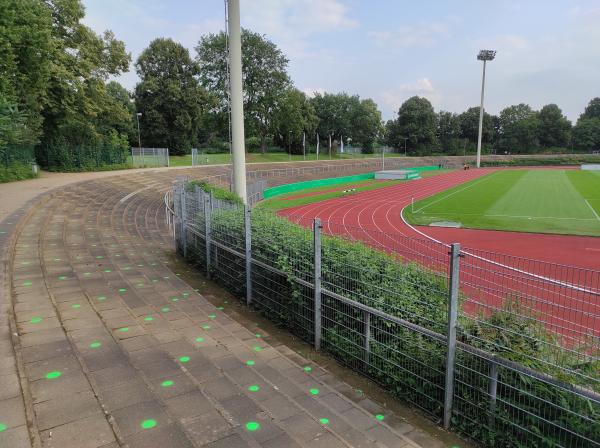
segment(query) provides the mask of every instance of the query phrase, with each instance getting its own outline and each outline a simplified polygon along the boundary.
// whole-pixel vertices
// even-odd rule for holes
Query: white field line
[[[470,188],[486,180],[489,180],[491,177],[500,172],[499,170],[481,178],[477,181],[460,189],[440,198],[437,200],[427,204],[412,213],[418,213],[424,209],[432,205],[442,201],[454,195]]]
[[[597,220],[600,221],[600,217],[595,210],[588,201],[587,199],[584,199],[585,202],[591,210]]]
[[[506,269],[510,270],[552,283],[579,291],[595,295],[600,295],[600,291],[584,288],[565,282],[526,271],[491,260],[471,253],[463,250],[462,253],[469,255],[475,258]],[[404,224],[419,234],[430,240],[448,247],[451,247],[451,245],[438,240],[417,229],[406,221],[403,215],[404,211],[408,205],[400,211],[400,216]]]
[[[543,216],[515,215],[501,214],[478,214],[460,213],[461,216],[470,216],[493,217],[520,218],[525,219],[546,219],[567,220],[590,221],[595,221],[597,218],[579,218],[565,217]],[[429,215],[429,214],[421,215],[424,217],[434,217],[441,215],[456,215],[457,213],[450,212],[446,213],[437,213]]]

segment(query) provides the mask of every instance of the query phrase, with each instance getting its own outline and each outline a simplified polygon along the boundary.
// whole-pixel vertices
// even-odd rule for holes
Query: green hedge
[[[33,172],[31,164],[26,164],[19,162],[14,162],[7,166],[0,165],[0,183],[10,182],[15,181],[33,178],[37,176]]]
[[[560,387],[499,366],[498,400],[492,413],[488,393],[490,362],[459,349],[456,357],[455,409],[452,429],[489,447],[529,447],[588,446],[586,440],[600,440],[600,406]],[[382,318],[371,317],[371,342],[369,362],[364,363],[363,337],[365,326],[363,312],[332,297],[323,296],[323,349],[339,360],[383,385],[389,392],[419,407],[438,420],[442,414],[446,347],[443,343]],[[441,334],[445,334],[447,297],[445,280],[414,263],[406,262],[361,243],[324,235],[322,240],[323,286],[335,292]],[[266,316],[308,341],[312,342],[314,328],[308,311],[313,309],[312,289],[298,284],[293,278],[299,276],[310,282],[313,259],[311,231],[267,212],[252,211],[252,243],[253,257],[281,270],[283,275],[255,265],[253,290],[256,296],[268,298],[273,302],[266,306],[256,299],[255,304]],[[555,348],[552,336],[539,324],[519,312],[517,303],[507,300],[506,308],[475,319],[462,317],[459,322],[458,338],[463,342],[573,384],[598,389],[598,382],[586,382],[581,375],[564,373],[577,372],[592,376],[600,369],[600,363],[582,363],[577,355]],[[241,297],[245,291],[244,260],[216,248],[212,276]],[[216,211],[212,217],[213,238],[241,251],[244,246],[242,210]],[[203,255],[190,252],[190,258],[202,261]]]

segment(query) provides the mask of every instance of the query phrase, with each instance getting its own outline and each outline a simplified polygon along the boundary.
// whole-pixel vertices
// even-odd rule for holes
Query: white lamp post
[[[480,167],[481,159],[482,129],[483,124],[484,104],[484,91],[485,85],[486,63],[488,61],[492,61],[495,57],[497,51],[491,50],[481,50],[478,55],[476,59],[483,61],[483,73],[482,77],[481,100],[480,109],[479,126],[478,135],[477,154],[476,165],[478,169]]]

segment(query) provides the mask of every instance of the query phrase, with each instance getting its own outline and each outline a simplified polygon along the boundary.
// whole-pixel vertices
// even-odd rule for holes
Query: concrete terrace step
[[[171,267],[172,243],[165,228],[161,194],[176,175],[167,173],[150,177],[143,174],[84,183],[64,189],[36,207],[23,225],[17,238],[12,263],[13,305],[18,334],[17,351],[23,362],[26,411],[13,417],[2,412],[7,406],[0,393],[0,422],[8,422],[9,431],[0,434],[0,447],[7,432],[16,435],[14,446],[78,447],[312,447],[433,447],[445,445],[419,431],[292,350],[269,337],[263,330],[256,334],[227,315],[228,302],[217,307],[183,281]],[[31,442],[24,436],[29,418]],[[126,195],[151,186],[123,200]]]

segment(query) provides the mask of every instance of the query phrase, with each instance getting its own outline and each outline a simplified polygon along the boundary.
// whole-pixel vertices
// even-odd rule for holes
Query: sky
[[[427,97],[437,110],[447,110],[459,113],[469,107],[479,105],[482,63],[475,58],[482,48],[498,50],[496,59],[487,65],[485,110],[496,115],[503,107],[524,102],[537,109],[548,103],[557,103],[570,120],[575,121],[591,98],[600,96],[600,0],[428,0],[424,1],[388,0],[241,0],[241,26],[264,35],[280,47],[289,60],[289,73],[296,87],[310,95],[316,92],[345,92],[375,99],[385,119],[393,118],[402,102],[414,95]],[[224,0],[82,0],[87,10],[84,22],[98,33],[111,29],[133,55],[130,71],[116,79],[131,91],[138,80],[133,62],[153,38],[170,37],[186,46],[194,58],[194,48],[202,35],[224,29]]]

